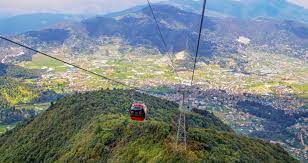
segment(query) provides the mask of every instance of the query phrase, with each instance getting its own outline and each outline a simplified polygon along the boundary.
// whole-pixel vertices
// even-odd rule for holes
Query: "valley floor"
[[[280,122],[275,121],[261,115],[244,110],[238,107],[237,102],[247,100],[258,103],[263,106],[270,106],[274,109],[283,111],[285,115],[299,114],[301,110],[307,111],[307,92],[308,86],[304,79],[308,74],[308,65],[305,61],[282,54],[274,54],[257,51],[253,49],[247,48],[247,50],[241,54],[227,57],[214,57],[209,60],[205,59],[198,63],[197,67],[195,83],[198,87],[200,93],[190,97],[191,105],[211,111],[240,134],[258,137],[280,143],[290,152],[299,159],[307,159],[307,154],[301,145],[297,137],[299,130],[303,128],[307,123],[307,117],[294,118],[294,124],[283,127],[283,132],[272,135],[269,131],[275,127],[280,125]],[[104,45],[92,55],[71,56],[63,53],[63,49],[58,49],[53,51],[54,55],[67,61],[109,77],[136,86],[148,89],[154,88],[160,91],[160,96],[170,100],[177,101],[179,97],[172,94],[177,88],[179,83],[184,84],[189,83],[191,75],[191,58],[184,52],[173,55],[178,76],[174,75],[169,65],[171,64],[168,57],[160,54],[146,54],[140,53],[140,49],[135,49],[128,46],[124,52],[119,49],[124,49],[119,45]],[[122,86],[118,86],[85,73],[71,67],[37,54],[34,54],[32,61],[20,62],[20,66],[31,69],[38,69],[44,72],[42,76],[37,80],[27,80],[26,82],[38,85],[46,90],[52,90],[59,94],[69,94],[76,91],[80,92],[110,88],[122,88]],[[0,133],[5,131],[6,126],[0,126]],[[48,107],[36,107],[39,109]],[[226,92],[218,92],[222,90]]]

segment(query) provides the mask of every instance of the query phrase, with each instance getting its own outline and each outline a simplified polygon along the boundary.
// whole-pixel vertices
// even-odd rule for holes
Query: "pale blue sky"
[[[102,14],[115,11],[119,11],[137,5],[146,3],[146,0],[0,0],[0,13],[11,14],[15,15],[18,14],[34,13],[41,12],[63,13],[72,14]],[[295,4],[308,8],[308,0],[287,0]],[[150,0],[153,2],[164,1],[162,0]]]
[[[304,7],[308,9],[308,0],[287,0],[289,1],[300,6]]]
[[[146,0],[0,0],[0,12],[4,13],[15,14],[35,13],[40,12],[64,13],[77,14],[100,14],[109,12],[114,11],[118,11],[135,6],[135,5],[144,4],[146,3]],[[153,2],[157,2],[162,0],[150,0]]]

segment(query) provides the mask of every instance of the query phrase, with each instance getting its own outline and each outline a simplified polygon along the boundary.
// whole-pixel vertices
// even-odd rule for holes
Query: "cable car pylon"
[[[185,92],[183,91],[177,91],[179,92],[183,95],[182,99],[180,103],[179,108],[180,114],[178,119],[177,130],[176,145],[176,149],[180,149],[181,148],[185,150],[186,150],[187,145],[186,120],[184,108],[185,102]],[[157,19],[152,8],[150,0],[147,0],[148,5],[151,11],[151,13],[156,24],[157,30],[166,51],[169,51],[167,45],[162,33]],[[172,68],[172,72],[176,75],[179,81],[180,79],[180,77],[177,72],[173,62],[172,57],[169,52],[167,52],[167,55],[170,61],[170,65],[168,65]],[[182,81],[180,81],[181,83],[182,85]]]
[[[176,147],[178,150],[182,148],[185,150],[187,149],[187,140],[186,121],[186,116],[185,112],[187,111],[188,102],[186,106],[185,101],[185,94],[189,92],[184,89],[182,89],[182,97],[183,95],[179,108],[180,114],[177,127],[177,132]],[[206,0],[204,0],[203,3],[203,7],[202,12],[200,25],[198,39],[197,45],[194,62],[193,71],[190,86],[193,86],[194,77],[195,73],[196,65],[198,58],[199,49],[202,31],[204,19],[205,10],[206,4]]]
[[[186,117],[185,113],[186,109],[185,104],[185,91],[182,91],[182,99],[180,103],[179,109],[180,113],[178,120],[177,131],[176,145],[176,149],[182,149],[186,150],[187,146],[187,140],[186,123]]]
[[[179,106],[179,110],[180,114],[178,119],[177,130],[176,147],[177,149],[182,148],[187,149],[187,139],[186,122],[186,118],[185,111],[186,113],[188,107],[185,103],[185,95],[186,91],[183,89],[179,92],[183,95],[182,99]],[[199,31],[198,40],[195,57],[193,67],[191,82],[190,87],[191,85],[192,87],[194,78],[199,49],[200,42],[202,31],[204,16],[206,4],[206,0],[204,0],[201,18],[201,21]],[[157,29],[159,33],[159,37],[160,37],[167,52],[168,50],[167,45],[161,30],[157,19],[152,8],[150,0],[147,0],[148,5],[151,11],[151,13],[156,24]],[[179,76],[175,68],[172,58],[168,52],[167,53],[171,63],[170,66],[177,77],[179,78]]]

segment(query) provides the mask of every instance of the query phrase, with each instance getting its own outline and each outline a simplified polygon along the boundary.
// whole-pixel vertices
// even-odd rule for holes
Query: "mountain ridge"
[[[217,12],[221,14],[237,18],[248,19],[253,19],[259,17],[272,18],[282,20],[290,20],[303,22],[307,24],[308,22],[308,17],[306,16],[308,13],[308,9],[301,6],[296,5],[285,0],[274,0],[270,1],[262,0],[257,0],[259,1],[253,0],[244,1],[238,0],[218,0],[214,1],[207,1],[207,10],[211,12]],[[198,0],[197,1],[185,0],[171,0],[163,2],[163,4],[168,4],[173,5],[180,8],[188,11],[200,13],[202,2]]]
[[[260,0],[241,1],[231,0],[217,0],[215,1],[208,1],[207,4],[206,16],[217,17],[230,17],[250,20],[255,19],[259,17],[270,18],[278,20],[289,20],[301,22],[308,24],[308,16],[304,16],[308,14],[308,9],[291,3],[286,0],[276,0],[272,1]],[[0,33],[6,35],[14,35],[19,34],[30,31],[37,30],[45,29],[49,27],[62,22],[73,21],[79,21],[83,19],[90,17],[85,15],[45,13],[38,13],[9,16],[5,14],[0,14]],[[199,14],[201,9],[202,3],[201,1],[187,0],[170,0],[168,1],[164,1],[152,4],[165,4],[172,5],[179,8],[189,12],[193,12]],[[113,12],[102,15],[108,17],[112,17],[126,13],[140,10],[147,5],[140,5],[118,12]]]
[[[62,22],[73,21],[78,21],[84,18],[82,17],[84,16],[74,15],[62,14],[42,13],[36,13],[34,14],[27,14],[14,16],[0,19],[0,34],[4,35],[8,35],[13,36],[11,35],[16,35],[30,31],[41,30],[52,27],[54,25]]]
[[[231,18],[220,18],[206,17],[204,25],[204,32],[202,36],[202,43],[200,49],[201,56],[211,56],[219,54],[226,55],[232,53],[237,53],[238,48],[241,44],[237,40],[241,35],[250,39],[250,45],[255,47],[282,53],[288,53],[295,56],[304,56],[307,49],[308,39],[308,26],[304,24],[292,21],[283,21],[263,19],[251,20],[246,20]],[[163,54],[165,50],[158,35],[149,9],[144,7],[143,9],[114,17],[96,17],[85,20],[72,26],[68,26],[58,29],[71,31],[70,33],[74,35],[64,37],[60,42],[60,44],[71,37],[76,38],[80,38],[79,43],[86,42],[91,45],[92,50],[98,45],[102,44],[101,37],[118,38],[122,38],[122,43],[137,46],[142,46],[151,47],[160,50]],[[168,5],[153,5],[153,8],[160,25],[168,46],[168,50],[173,49],[174,53],[185,50],[192,53],[195,49],[197,27],[199,23],[200,15],[184,11]],[[39,35],[45,30],[33,32]],[[22,35],[26,37],[29,36],[29,32]],[[31,37],[38,41],[44,42],[45,41]],[[59,33],[60,37],[65,35]],[[268,45],[268,49],[263,47]],[[228,29],[224,28],[228,25]],[[87,52],[92,51],[88,49]],[[290,49],[292,53],[289,53]]]

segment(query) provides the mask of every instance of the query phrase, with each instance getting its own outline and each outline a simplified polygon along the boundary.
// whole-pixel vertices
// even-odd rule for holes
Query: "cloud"
[[[287,0],[292,3],[303,7],[307,9],[308,9],[308,0]]]
[[[0,0],[0,9],[2,13],[17,14],[33,13],[42,12],[61,13],[80,14],[103,14],[109,12],[118,11],[132,7],[138,5],[145,4],[147,0]],[[152,2],[157,2],[162,0],[152,0]]]

